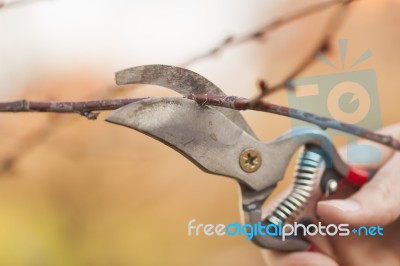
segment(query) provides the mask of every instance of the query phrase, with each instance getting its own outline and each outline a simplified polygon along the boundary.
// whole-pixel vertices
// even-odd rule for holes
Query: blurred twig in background
[[[20,5],[34,3],[32,2],[45,1],[43,0],[7,0],[9,1],[4,0],[0,0],[0,8],[12,7]]]
[[[286,87],[287,81],[301,73],[305,69],[315,60],[315,57],[318,52],[329,49],[329,39],[339,26],[344,17],[346,6],[350,3],[355,1],[353,0],[330,0],[318,3],[301,9],[291,14],[279,18],[252,32],[240,37],[229,36],[218,46],[203,54],[196,56],[185,62],[180,66],[185,67],[214,56],[231,47],[240,45],[247,42],[254,41],[264,41],[267,34],[289,23],[295,22],[297,20],[321,11],[336,5],[341,5],[341,8],[337,10],[328,23],[325,29],[325,33],[315,45],[315,47],[298,66],[295,66],[294,70],[281,81],[276,84],[272,85],[269,89],[270,92],[281,89]]]
[[[6,174],[13,170],[14,166],[31,151],[47,140],[52,134],[70,124],[79,120],[74,117],[67,117],[57,113],[48,114],[41,120],[33,126],[32,124],[26,125],[26,129],[17,136],[18,141],[15,143],[14,148],[7,148],[5,153],[0,154],[0,175]],[[89,91],[85,95],[79,94],[80,99],[85,99],[106,97],[110,97],[110,92],[109,88],[103,88],[99,90],[96,85],[96,91],[91,91],[94,86],[84,81],[82,82],[86,85],[80,85],[86,88],[90,87]],[[21,96],[29,98],[33,95],[49,101],[55,99],[54,95],[49,95],[46,91],[42,91],[39,87],[39,90],[31,91],[29,87]],[[6,122],[5,124],[4,121],[0,128],[2,131],[7,130],[13,130],[13,124],[18,124],[18,122],[14,123]],[[69,89],[76,86],[81,87],[75,84],[67,86],[63,85],[59,88],[60,90]],[[62,80],[60,84],[64,84]]]

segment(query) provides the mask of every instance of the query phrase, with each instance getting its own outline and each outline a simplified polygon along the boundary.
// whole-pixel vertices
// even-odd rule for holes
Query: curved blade
[[[217,86],[204,77],[190,70],[174,66],[162,65],[144,65],[123,70],[116,73],[116,81],[117,85],[136,84],[149,84],[162,86],[173,90],[185,96],[188,96],[192,94],[205,94],[207,93],[219,95],[226,95]],[[222,113],[231,120],[238,126],[255,138],[257,138],[247,123],[242,116],[239,111],[220,107],[213,107]]]
[[[189,99],[173,97],[163,98],[150,98],[124,106],[114,111],[107,117],[106,121],[132,128],[161,141],[179,152],[189,159],[203,170],[210,173],[232,177],[256,189],[262,188],[269,181],[264,179],[270,169],[270,163],[264,163],[256,173],[244,173],[239,164],[239,159],[243,150],[252,147],[257,148],[263,154],[266,146],[253,138],[218,111],[206,106],[200,106]]]

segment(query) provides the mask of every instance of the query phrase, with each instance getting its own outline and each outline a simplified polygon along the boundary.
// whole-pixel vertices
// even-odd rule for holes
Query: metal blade
[[[116,73],[116,81],[117,85],[136,84],[149,84],[162,86],[173,90],[185,96],[189,96],[191,94],[205,94],[207,93],[219,95],[225,95],[221,89],[204,77],[190,70],[174,66],[162,65],[144,65],[123,70]],[[256,136],[242,116],[239,111],[220,107],[213,107],[222,113],[231,120],[238,126],[252,136],[257,139]]]
[[[106,121],[125,126],[137,130],[158,140],[175,149],[189,159],[203,170],[215,174],[232,177],[256,189],[263,187],[268,181],[263,179],[267,174],[269,163],[264,163],[256,173],[244,173],[239,164],[240,154],[249,147],[257,148],[260,152],[265,154],[265,145],[255,139],[238,127],[217,110],[206,106],[200,106],[189,99],[173,97],[164,98],[150,98],[124,106],[114,111],[107,117]]]

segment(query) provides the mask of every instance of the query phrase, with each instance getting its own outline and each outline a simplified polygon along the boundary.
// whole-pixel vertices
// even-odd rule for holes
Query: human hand
[[[288,265],[293,266],[320,266],[343,265],[347,266],[366,265],[400,265],[400,212],[400,153],[374,143],[363,141],[362,144],[367,144],[378,148],[381,154],[379,162],[372,164],[357,165],[366,169],[379,169],[373,179],[358,190],[348,184],[338,191],[335,199],[320,201],[317,206],[317,212],[322,222],[326,224],[336,224],[345,223],[351,227],[378,225],[384,227],[383,236],[358,236],[354,235],[344,236],[316,236],[308,238],[318,250],[317,252],[280,252],[268,250],[262,250],[267,265],[280,266]],[[397,139],[400,135],[400,123],[382,130],[382,133],[393,135]],[[346,158],[346,150],[341,150],[342,157]]]

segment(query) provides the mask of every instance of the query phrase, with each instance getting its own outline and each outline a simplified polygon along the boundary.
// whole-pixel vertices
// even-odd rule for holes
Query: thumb
[[[400,213],[400,153],[396,152],[390,160],[378,171],[373,179],[354,194],[348,198],[343,200],[329,200],[318,202],[317,211],[323,221],[329,223],[346,223],[357,226],[363,225],[367,226],[372,225],[379,225],[384,226],[390,224],[399,217]]]

